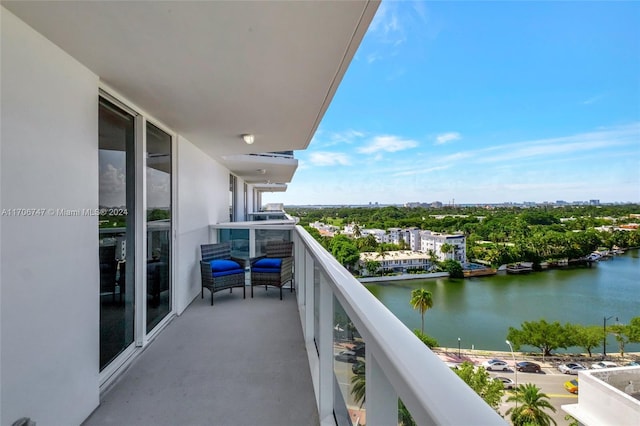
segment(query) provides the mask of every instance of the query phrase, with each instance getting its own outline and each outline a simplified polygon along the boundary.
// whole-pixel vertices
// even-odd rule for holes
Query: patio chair
[[[270,241],[266,243],[265,251],[266,255],[251,259],[251,297],[253,298],[253,286],[265,285],[265,291],[268,286],[278,287],[280,291],[280,300],[282,300],[282,288],[284,284],[290,283],[290,291],[293,292],[293,242],[281,241]]]
[[[213,307],[213,293],[221,290],[228,289],[232,292],[233,287],[243,287],[243,298],[246,298],[245,279],[245,270],[246,260],[239,258],[231,257],[231,247],[230,243],[220,243],[218,244],[211,244],[201,245],[201,251],[202,259],[200,262],[201,275],[202,281],[201,298],[204,298],[204,288],[208,288],[211,293],[211,304]]]

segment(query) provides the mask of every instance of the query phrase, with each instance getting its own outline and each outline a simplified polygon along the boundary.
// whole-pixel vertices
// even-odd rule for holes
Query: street
[[[493,377],[507,377],[515,381],[517,380],[518,385],[528,383],[535,384],[541,391],[547,395],[552,406],[556,408],[556,413],[547,411],[557,423],[558,426],[566,426],[570,422],[564,419],[566,413],[561,409],[561,405],[568,404],[577,403],[578,396],[567,391],[564,387],[564,383],[577,377],[577,376],[562,374],[555,368],[546,365],[542,365],[542,373],[537,373],[517,372],[517,379],[516,372],[512,369],[508,371],[490,371],[489,374]],[[338,361],[334,361],[334,371],[342,394],[349,409],[357,409],[358,406],[353,399],[351,392],[352,363]],[[505,391],[503,402],[498,411],[503,415],[514,403],[507,403],[506,400],[511,393],[510,391]],[[509,421],[508,416],[505,416],[505,420]],[[481,364],[477,360],[476,365]]]
[[[549,401],[556,409],[555,413],[548,411],[552,418],[557,422],[558,426],[568,425],[570,422],[564,419],[566,414],[560,407],[564,404],[568,404],[577,403],[578,396],[570,393],[564,388],[564,383],[577,377],[563,374],[553,368],[549,367],[543,367],[543,373],[533,373],[517,372],[517,379],[518,385],[526,383],[531,383],[536,385],[541,391],[549,396]],[[489,372],[492,377],[502,376],[510,378],[515,381],[515,372],[512,370],[507,372]],[[516,404],[503,402],[500,408],[500,413],[504,415],[507,409]],[[503,400],[504,402],[511,393],[507,391]]]

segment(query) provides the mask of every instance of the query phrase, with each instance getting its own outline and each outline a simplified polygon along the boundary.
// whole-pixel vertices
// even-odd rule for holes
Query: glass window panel
[[[99,207],[108,213],[100,216],[99,223],[100,315],[100,371],[106,366],[134,341],[134,242],[135,168],[134,147],[135,139],[134,116],[101,97],[99,103]]]
[[[250,257],[249,247],[249,229],[220,229],[218,233],[220,242],[231,242],[231,255],[235,257],[247,259]]]
[[[320,287],[320,272],[319,268],[314,261],[314,267],[313,290],[313,300],[314,326],[313,333],[316,350],[318,352],[319,332],[319,309]]]
[[[266,252],[265,248],[268,241],[291,241],[291,230],[281,230],[255,229],[256,247],[256,256],[263,256]]]
[[[365,423],[365,345],[356,328],[334,295],[333,341],[334,353],[334,370],[335,378],[334,407],[336,420],[338,425],[353,425]]]
[[[147,123],[146,163],[147,249],[146,271],[147,277],[147,333],[154,328],[171,310],[171,228],[172,206],[171,202],[172,168],[171,136],[150,123]]]
[[[235,222],[235,213],[236,191],[236,178],[234,175],[230,175],[229,188],[229,217],[231,222]]]

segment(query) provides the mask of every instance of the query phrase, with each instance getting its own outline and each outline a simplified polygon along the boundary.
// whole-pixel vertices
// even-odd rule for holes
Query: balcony
[[[285,291],[283,302],[276,291],[256,288],[256,298],[244,300],[237,294],[217,293],[214,308],[198,297],[181,317],[176,318],[103,398],[102,404],[87,421],[86,425],[121,424],[135,418],[139,423],[168,424],[292,424],[353,425],[363,423],[374,425],[398,425],[398,398],[402,401],[418,425],[471,424],[504,424],[504,420],[488,406],[407,328],[303,229],[290,220],[220,224],[211,226],[211,241],[231,241],[236,254],[247,257],[261,254],[264,243],[270,239],[294,240],[295,246],[295,292]],[[362,404],[353,396],[352,378],[357,367],[350,363],[357,356],[364,370],[366,403]],[[360,348],[353,359],[335,356],[339,351]]]

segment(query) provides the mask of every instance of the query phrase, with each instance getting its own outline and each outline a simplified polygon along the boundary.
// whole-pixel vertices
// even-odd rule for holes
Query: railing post
[[[320,279],[319,321],[318,339],[319,363],[319,416],[321,425],[334,425],[333,406],[334,401],[333,388],[333,377],[334,377],[333,364],[333,295],[327,279],[322,273]]]
[[[366,398],[367,424],[380,425],[392,425],[394,426],[398,424],[398,396],[379,365],[375,357],[370,351],[365,350],[366,365],[365,371],[366,383]]]

